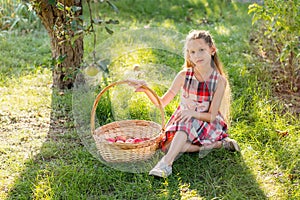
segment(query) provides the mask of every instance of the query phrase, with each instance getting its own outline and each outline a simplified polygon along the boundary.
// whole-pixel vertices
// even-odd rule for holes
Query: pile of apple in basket
[[[147,137],[143,138],[133,137],[119,136],[115,136],[117,137],[106,138],[106,141],[110,143],[121,143],[136,144],[146,141],[150,140],[150,138],[145,138]]]

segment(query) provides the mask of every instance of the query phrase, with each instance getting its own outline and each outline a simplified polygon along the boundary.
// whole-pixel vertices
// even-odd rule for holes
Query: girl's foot
[[[235,151],[239,152],[240,150],[240,148],[237,142],[233,139],[229,138],[225,138],[222,142],[224,148],[228,150],[233,152]]]
[[[152,175],[160,177],[165,178],[172,174],[172,166],[169,165],[162,160],[160,160],[157,164],[149,173],[149,175]]]

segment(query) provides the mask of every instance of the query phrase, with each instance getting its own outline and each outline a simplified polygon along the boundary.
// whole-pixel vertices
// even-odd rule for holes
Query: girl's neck
[[[210,75],[214,70],[212,67],[199,67],[195,66],[194,68],[194,72],[202,76]]]
[[[204,68],[205,69],[201,68],[201,71],[199,68],[195,67],[193,69],[196,79],[201,82],[204,81],[206,81],[210,76],[213,73],[214,69],[212,67]]]

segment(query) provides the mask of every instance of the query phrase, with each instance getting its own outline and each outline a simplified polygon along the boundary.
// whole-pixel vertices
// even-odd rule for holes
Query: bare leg
[[[205,149],[203,148],[208,149],[218,149],[222,147],[222,142],[220,141],[218,141],[212,144],[204,146],[195,145],[190,142],[187,141],[182,148],[181,152],[200,152],[198,151]],[[166,147],[166,149],[169,149],[171,143],[171,141]]]
[[[228,137],[226,138],[225,139],[221,141],[217,141],[209,145],[202,146],[200,147],[200,151],[202,150],[219,149],[223,147],[228,150],[231,151],[240,151],[240,148],[238,144],[235,140]]]
[[[167,153],[156,165],[149,173],[149,175],[152,175],[162,177],[166,177],[172,174],[172,165],[177,156],[182,152],[195,152],[200,151],[201,153],[201,148],[205,147],[210,149],[217,148],[221,148],[222,146],[222,141],[218,141],[208,146],[202,146],[194,145],[187,141],[187,137],[188,138],[186,133],[182,131],[177,131],[171,143],[169,149]],[[205,149],[206,150],[202,152],[204,152],[207,150]]]
[[[166,163],[169,165],[172,165],[177,155],[185,149],[182,148],[186,147],[187,141],[187,137],[186,133],[182,131],[177,131],[172,141],[169,149],[167,153],[162,159]]]
[[[195,145],[190,142],[186,142],[182,148],[182,151],[180,152],[196,152],[200,151],[200,147],[199,145]]]
[[[218,149],[222,148],[222,141],[217,141],[213,143],[208,145],[202,146],[201,145],[200,150],[204,150],[205,148],[205,150],[214,149]]]
[[[198,152],[204,149],[206,150],[210,149],[214,149],[214,148],[218,149],[222,147],[222,141],[218,141],[209,145],[203,146],[194,145],[187,141],[187,137],[186,133],[182,131],[178,131],[175,135],[170,145],[167,154],[161,159],[166,163],[170,165],[172,165],[177,155],[182,152]]]

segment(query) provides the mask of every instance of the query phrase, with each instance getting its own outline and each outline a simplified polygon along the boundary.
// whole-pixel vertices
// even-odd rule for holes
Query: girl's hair
[[[223,98],[220,107],[220,111],[222,114],[224,118],[227,123],[228,127],[230,126],[230,111],[231,95],[231,91],[227,76],[224,72],[222,63],[221,62],[218,57],[217,52],[215,52],[215,53],[212,57],[211,65],[213,68],[217,68],[217,71],[226,78],[227,84]],[[215,47],[214,41],[212,37],[208,31],[200,30],[192,30],[187,36],[185,41],[184,48],[184,54],[185,62],[183,66],[187,68],[195,67],[194,66],[194,65],[189,59],[187,45],[188,42],[192,40],[199,39],[203,39],[207,43],[209,47]]]
[[[194,67],[194,65],[189,59],[187,45],[189,41],[199,39],[204,39],[204,41],[209,45],[207,46],[211,47],[215,46],[214,41],[212,37],[208,31],[200,30],[194,30],[190,31],[186,38],[184,46],[184,56],[185,60],[184,67],[189,68]],[[217,53],[216,51],[214,55],[212,55],[212,58],[211,65],[214,69],[216,67],[218,71],[221,75],[224,75],[223,66],[218,57]]]

